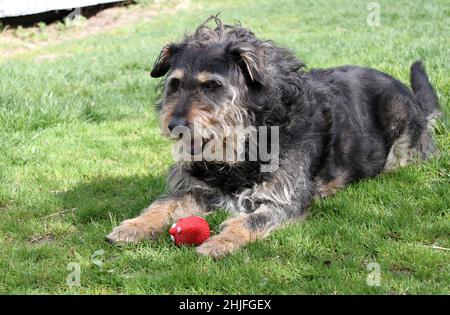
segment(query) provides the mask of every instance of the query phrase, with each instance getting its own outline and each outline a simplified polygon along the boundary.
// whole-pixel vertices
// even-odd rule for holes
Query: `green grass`
[[[367,1],[249,1],[193,1],[188,10],[162,14],[150,20],[86,38],[59,43],[11,57],[0,60],[0,293],[16,294],[21,293],[125,293],[176,294],[180,293],[341,294],[450,294],[450,252],[423,246],[432,244],[450,249],[450,134],[447,122],[439,122],[437,138],[441,152],[437,158],[352,185],[332,198],[314,204],[307,219],[273,233],[268,239],[250,245],[241,251],[220,261],[197,256],[192,248],[178,248],[171,244],[167,233],[155,242],[117,247],[105,242],[105,235],[120,221],[135,215],[165,190],[165,173],[171,162],[170,143],[159,135],[158,118],[153,109],[156,82],[147,75],[162,45],[195,28],[204,18],[221,10],[224,21],[239,20],[259,35],[291,48],[311,67],[324,67],[345,64],[358,64],[374,67],[391,74],[408,83],[410,63],[423,58],[447,117],[450,109],[450,82],[449,77],[450,51],[450,9],[446,0],[423,2],[399,1],[381,1],[381,26],[372,28],[367,25]],[[381,286],[370,287],[366,283],[369,262],[377,262],[381,268]],[[70,261],[81,265],[81,286],[68,287],[66,283]],[[208,218],[215,231],[228,214],[219,211]],[[99,250],[104,250],[101,265],[92,261],[92,255]],[[54,57],[49,59],[39,58],[50,54]]]

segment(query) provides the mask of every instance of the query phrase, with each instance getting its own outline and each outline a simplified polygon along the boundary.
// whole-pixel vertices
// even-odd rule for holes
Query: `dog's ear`
[[[178,45],[174,44],[169,44],[165,46],[164,46],[161,51],[159,55],[155,61],[153,68],[151,72],[151,76],[154,78],[158,78],[163,76],[169,71],[171,64],[171,60],[176,53],[180,48]]]
[[[258,84],[264,85],[266,75],[265,66],[265,52],[263,49],[247,43],[233,43],[226,48],[227,52],[237,64],[240,68],[243,74],[247,81]]]

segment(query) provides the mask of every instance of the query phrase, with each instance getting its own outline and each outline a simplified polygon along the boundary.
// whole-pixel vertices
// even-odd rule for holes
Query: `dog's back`
[[[430,131],[430,127],[434,119],[439,114],[439,106],[435,92],[421,63],[416,61],[411,68],[411,84],[413,91],[396,79],[382,72],[373,69],[355,66],[344,66],[327,69],[314,69],[309,72],[312,78],[328,86],[335,99],[333,113],[330,139],[325,147],[323,161],[317,175],[319,183],[328,183],[338,180],[342,185],[360,178],[375,176],[384,169],[390,170],[403,165],[415,157],[426,158],[436,151]]]

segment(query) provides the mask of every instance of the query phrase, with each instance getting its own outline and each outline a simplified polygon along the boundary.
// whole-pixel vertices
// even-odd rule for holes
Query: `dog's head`
[[[151,75],[156,78],[164,76],[162,97],[160,102],[161,116],[161,126],[165,134],[170,135],[176,127],[184,127],[193,130],[201,127],[203,131],[202,136],[204,142],[211,139],[204,139],[211,136],[217,140],[224,137],[225,128],[229,126],[247,126],[251,123],[246,106],[247,96],[249,89],[257,89],[265,84],[265,53],[264,44],[255,40],[253,33],[246,29],[240,27],[223,25],[219,18],[213,17],[198,27],[194,34],[185,38],[182,42],[169,44],[163,48],[154,65]],[[212,20],[217,26],[213,29],[206,25]]]
[[[173,137],[175,129],[190,130],[195,139],[200,138],[197,142],[192,141],[192,152],[198,151],[206,143],[212,139],[219,142],[225,139],[229,127],[247,127],[253,125],[254,115],[249,105],[258,106],[256,99],[263,94],[262,99],[269,103],[272,96],[269,91],[279,91],[272,86],[279,72],[287,72],[281,68],[288,66],[300,69],[300,63],[296,60],[290,64],[283,59],[284,55],[292,56],[288,51],[275,47],[271,42],[257,39],[251,31],[242,27],[225,25],[216,17],[211,17],[198,27],[193,34],[185,37],[181,42],[168,44],[161,51],[150,74],[153,78],[165,77],[162,81],[162,95],[159,104],[161,115],[161,126],[165,135]],[[208,26],[209,22],[214,22],[214,29]]]

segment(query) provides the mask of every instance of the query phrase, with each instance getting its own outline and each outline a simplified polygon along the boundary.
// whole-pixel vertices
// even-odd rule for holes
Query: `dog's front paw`
[[[214,259],[218,259],[223,257],[229,254],[238,249],[240,245],[232,241],[218,235],[211,238],[204,243],[196,249],[197,254],[205,256],[209,256]]]
[[[113,229],[111,233],[106,236],[107,240],[113,243],[136,243],[146,238],[148,235],[147,231],[142,227],[134,223],[130,219],[121,223],[120,225]]]

